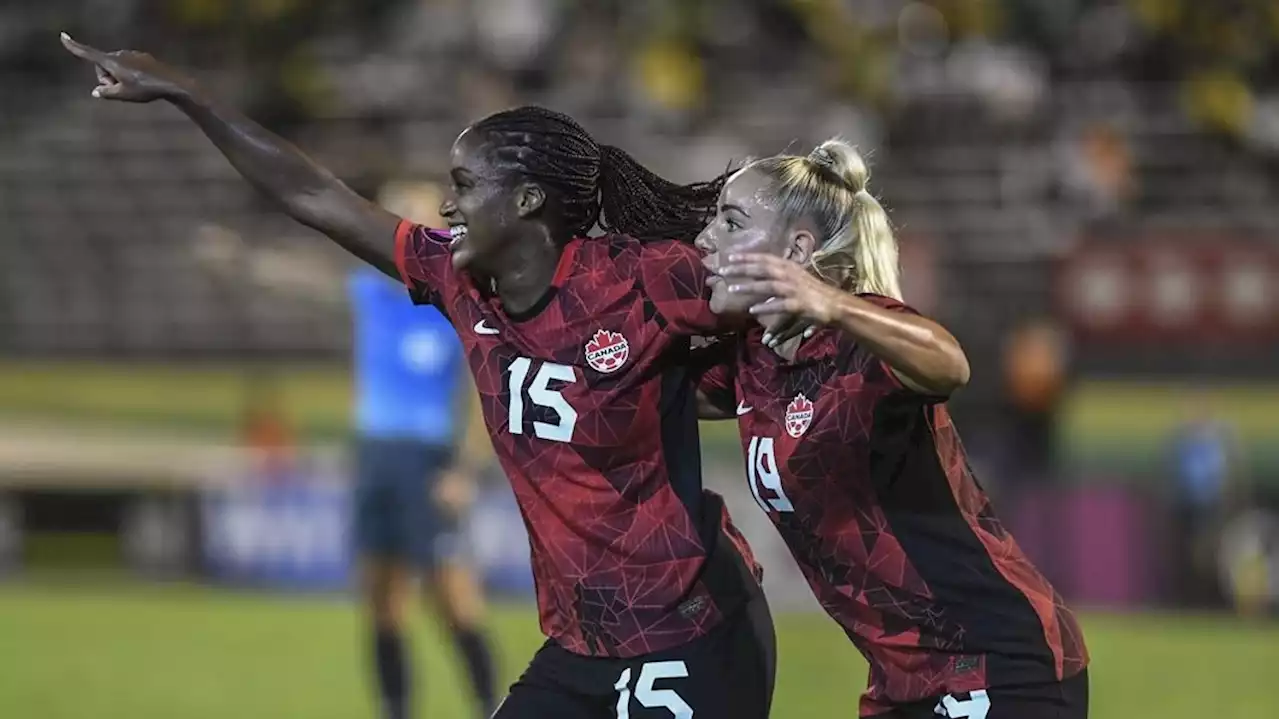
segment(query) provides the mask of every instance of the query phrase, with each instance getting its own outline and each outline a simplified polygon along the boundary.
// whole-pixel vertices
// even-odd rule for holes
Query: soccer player
[[[969,364],[957,341],[942,327],[901,303],[895,241],[884,210],[867,190],[867,167],[852,147],[829,140],[806,157],[777,156],[750,163],[725,183],[717,216],[697,239],[714,271],[712,305],[719,313],[756,315],[758,326],[708,349],[722,360],[705,374],[701,387],[707,413],[739,421],[751,492],[787,543],[819,601],[870,663],[869,687],[861,702],[861,715],[902,719],[1081,719],[1087,715],[1086,651],[1075,618],[1002,526],[972,471],[945,404],[949,395],[968,381]],[[819,329],[806,340],[792,317]]]
[[[508,474],[529,532],[541,625],[548,639],[497,711],[497,719],[552,717],[560,719],[767,718],[774,679],[774,634],[756,563],[718,496],[701,488],[695,385],[687,366],[692,336],[721,332],[725,323],[708,308],[707,272],[691,242],[714,211],[721,181],[681,187],[655,176],[618,148],[599,145],[571,118],[539,108],[521,108],[488,116],[461,133],[450,153],[455,194],[440,210],[451,229],[441,232],[414,225],[361,198],[289,144],[231,109],[210,100],[185,76],[140,52],[104,53],[63,38],[66,48],[98,69],[94,97],[135,102],[165,99],[188,115],[247,179],[299,222],[319,230],[380,271],[403,280],[415,302],[437,306],[458,332],[478,390],[485,423],[502,466]],[[610,234],[584,240],[597,222]]]

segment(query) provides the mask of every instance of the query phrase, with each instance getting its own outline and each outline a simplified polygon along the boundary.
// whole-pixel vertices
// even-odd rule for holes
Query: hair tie
[[[835,158],[828,148],[824,147],[817,147],[811,153],[809,158],[816,166],[826,169],[831,169],[835,163]]]

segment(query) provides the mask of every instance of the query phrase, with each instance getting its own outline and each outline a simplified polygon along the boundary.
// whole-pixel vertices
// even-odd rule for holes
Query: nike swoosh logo
[[[739,402],[736,411],[736,415],[740,416],[744,415],[752,411],[753,407],[747,406],[743,402]]]
[[[499,330],[487,326],[484,320],[481,320],[474,325],[473,329],[476,334],[483,335],[495,335],[499,334]]]

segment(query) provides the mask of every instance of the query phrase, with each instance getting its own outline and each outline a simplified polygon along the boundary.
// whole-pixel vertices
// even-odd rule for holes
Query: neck
[[[511,250],[500,257],[492,274],[494,286],[504,308],[508,311],[517,313],[527,310],[538,302],[550,288],[563,250],[543,228],[535,236],[522,238],[511,243]]]

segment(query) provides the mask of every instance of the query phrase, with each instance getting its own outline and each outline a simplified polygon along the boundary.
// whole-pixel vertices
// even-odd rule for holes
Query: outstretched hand
[[[729,292],[767,299],[752,306],[749,312],[763,318],[771,317],[777,319],[766,336],[765,343],[774,347],[802,333],[808,336],[817,328],[835,322],[845,293],[822,282],[797,263],[773,255],[752,253],[730,256],[727,264],[718,272],[729,284]]]
[[[174,99],[190,91],[191,81],[181,73],[145,53],[130,51],[105,52],[74,41],[67,33],[61,33],[61,42],[70,53],[94,65],[97,75],[98,84],[92,91],[93,97],[136,103],[145,103],[160,99]]]

